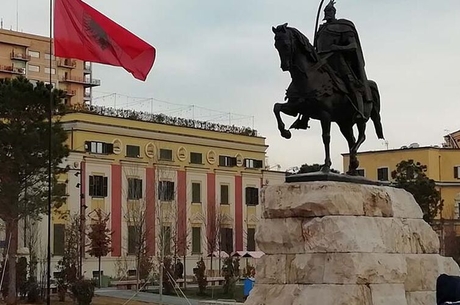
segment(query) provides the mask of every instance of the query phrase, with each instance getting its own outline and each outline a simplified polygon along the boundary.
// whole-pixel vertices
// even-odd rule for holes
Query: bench
[[[136,287],[137,283],[137,280],[124,280],[120,281],[113,281],[112,284],[114,286],[118,289],[116,290],[136,290],[140,288],[145,282],[144,280],[140,280],[138,284],[138,287]]]
[[[183,288],[185,280],[183,279],[177,279],[176,282],[180,288]],[[194,279],[190,278],[187,278],[186,281],[187,285],[189,283],[191,283],[195,282]]]
[[[212,286],[219,285],[223,285],[225,281],[225,278],[223,277],[207,277],[207,282],[211,284]]]

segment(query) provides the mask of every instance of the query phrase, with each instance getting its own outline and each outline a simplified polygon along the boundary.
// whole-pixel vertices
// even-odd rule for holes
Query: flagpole
[[[51,275],[51,229],[52,197],[52,158],[51,154],[52,150],[52,118],[53,108],[52,67],[52,59],[53,55],[52,44],[53,16],[53,0],[50,0],[49,6],[49,55],[49,75],[50,89],[50,99],[48,119],[49,121],[49,135],[48,158],[48,221],[47,250],[47,294],[46,304],[50,305]]]

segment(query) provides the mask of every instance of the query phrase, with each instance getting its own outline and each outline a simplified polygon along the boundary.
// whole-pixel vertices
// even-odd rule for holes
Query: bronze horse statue
[[[372,97],[372,102],[367,102],[365,108],[365,116],[359,116],[343,83],[323,58],[318,55],[315,49],[301,32],[294,28],[288,27],[287,23],[272,29],[275,35],[275,47],[279,54],[281,62],[281,69],[290,73],[292,80],[286,94],[287,103],[276,103],[273,108],[281,134],[284,138],[291,139],[291,132],[286,130],[280,114],[281,113],[298,118],[291,127],[297,129],[308,129],[308,119],[320,120],[322,129],[322,137],[325,150],[325,163],[322,167],[322,172],[329,173],[332,164],[330,156],[330,131],[332,122],[336,122],[348,143],[350,158],[349,168],[346,174],[357,175],[356,169],[360,166],[357,157],[357,151],[366,139],[365,132],[366,124],[370,117],[373,122],[378,138],[383,140],[383,132],[380,115],[380,97],[377,85],[374,81],[369,81]],[[356,124],[359,133],[356,141],[352,127]]]

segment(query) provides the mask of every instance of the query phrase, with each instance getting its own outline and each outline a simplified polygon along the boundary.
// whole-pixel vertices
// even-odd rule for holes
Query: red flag
[[[144,81],[152,67],[155,58],[156,52],[155,48],[85,3],[80,0],[55,0],[54,29],[54,41],[55,55],[59,57],[80,59],[81,60],[123,67],[136,78]]]

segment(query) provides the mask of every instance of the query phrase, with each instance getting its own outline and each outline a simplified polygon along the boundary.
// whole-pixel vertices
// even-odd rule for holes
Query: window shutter
[[[143,193],[142,180],[140,179],[137,180],[138,185],[137,190],[138,188],[138,194],[137,199],[141,199],[143,197]]]
[[[62,255],[64,254],[65,236],[65,226],[62,224],[54,224],[54,239],[53,254],[56,255]]]
[[[458,172],[458,168],[460,167],[454,167],[454,178],[457,179],[459,178]]]
[[[89,194],[90,196],[94,196],[95,191],[94,190],[94,176],[89,176]]]
[[[252,202],[254,205],[258,205],[259,203],[258,189],[257,188],[253,188],[253,193],[252,200],[253,200]]]
[[[236,157],[231,157],[230,160],[230,166],[236,166],[237,165],[237,161]]]
[[[106,144],[106,151],[107,149],[106,153],[109,154],[113,154],[114,145],[110,143],[111,144]]]
[[[219,156],[219,165],[221,166],[225,166],[225,156]]]
[[[246,205],[248,205],[252,202],[250,202],[251,200],[251,196],[250,189],[251,188],[247,187],[245,189],[245,195]]]
[[[108,177],[104,177],[103,180],[103,196],[106,197],[108,196]]]
[[[263,168],[263,161],[261,160],[256,160],[254,161],[255,165],[254,167],[257,168]]]

